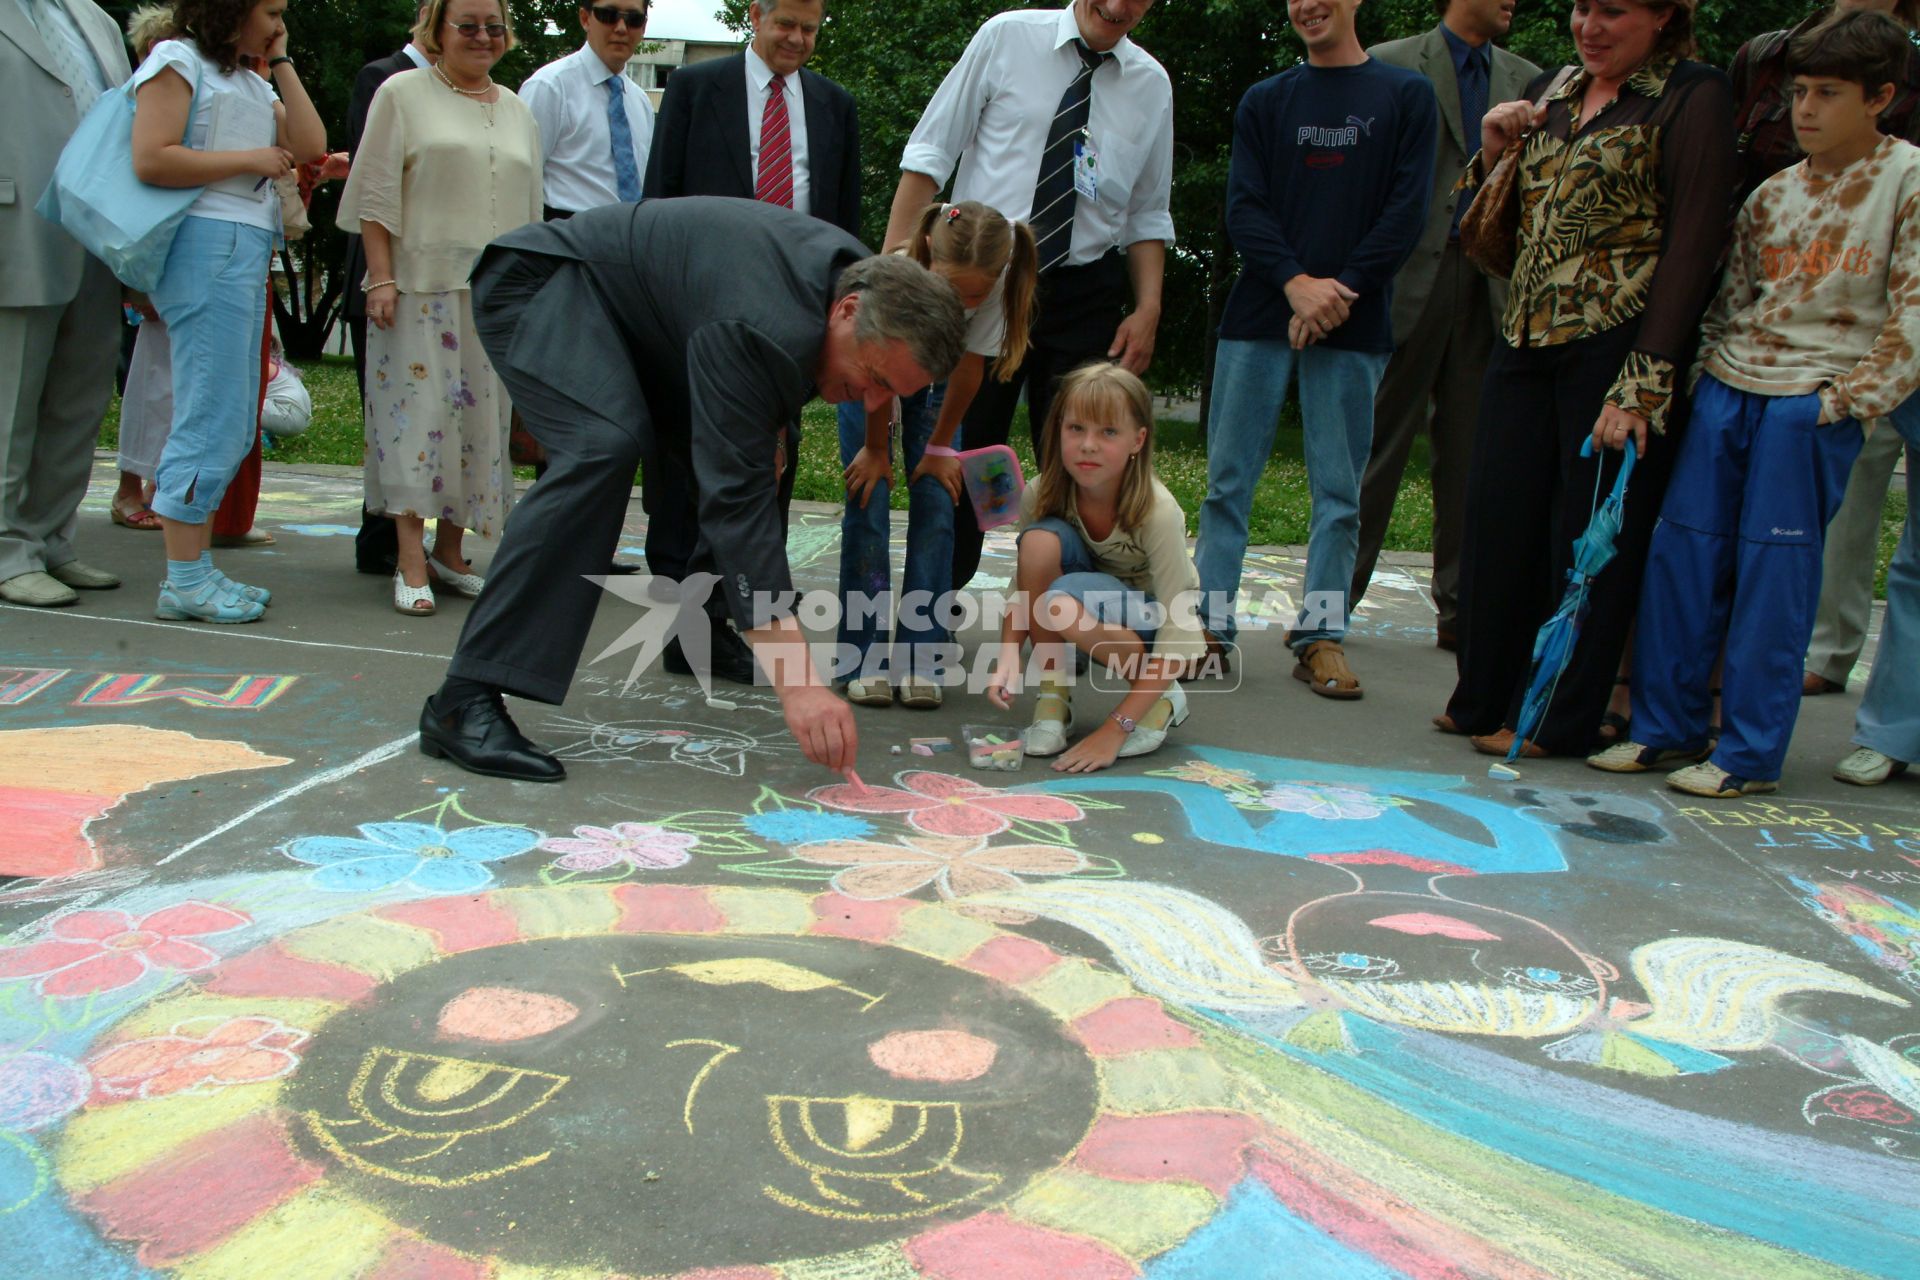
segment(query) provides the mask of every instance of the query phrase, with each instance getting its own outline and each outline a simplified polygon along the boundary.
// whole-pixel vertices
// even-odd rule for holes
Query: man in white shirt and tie
[[[546,216],[550,220],[608,203],[637,201],[641,198],[654,125],[654,111],[644,91],[624,72],[628,61],[645,34],[649,0],[617,0],[578,9],[587,44],[576,52],[540,68],[518,90],[539,125],[543,157]]]
[[[96,432],[113,391],[118,348],[120,286],[109,270],[59,227],[35,213],[63,147],[95,100],[131,74],[123,40],[115,21],[90,0],[0,0],[0,163],[0,460],[0,600],[30,606],[64,606],[78,600],[74,590],[116,587],[117,576],[79,563],[71,543],[77,510],[88,486]]]
[[[1026,395],[1037,456],[1055,381],[1080,363],[1109,357],[1139,375],[1150,364],[1160,312],[1166,250],[1175,235],[1171,211],[1172,114],[1170,80],[1163,66],[1127,35],[1152,7],[1153,0],[1074,0],[1062,9],[1003,12],[983,24],[929,102],[905,148],[883,248],[904,244],[914,221],[958,167],[950,199],[981,201],[1011,219],[1029,221],[1039,245],[1040,277],[1031,351],[1012,380],[984,382],[962,422],[961,441],[967,449],[1004,442],[1022,390]],[[972,513],[963,502],[955,527],[954,583],[963,589],[977,569],[982,538]]]

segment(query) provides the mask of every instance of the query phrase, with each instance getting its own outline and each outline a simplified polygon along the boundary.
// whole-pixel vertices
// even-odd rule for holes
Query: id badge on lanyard
[[[1075,141],[1072,171],[1074,190],[1079,197],[1091,200],[1097,198],[1098,175],[1097,170],[1097,150],[1089,131],[1083,128]]]

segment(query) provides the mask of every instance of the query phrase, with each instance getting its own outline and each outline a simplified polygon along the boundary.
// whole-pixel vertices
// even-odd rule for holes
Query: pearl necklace
[[[433,69],[437,75],[448,88],[461,95],[475,98],[483,96],[493,90],[495,86],[489,77],[485,86],[479,89],[464,89],[455,84],[447,74],[439,63],[435,63]]]

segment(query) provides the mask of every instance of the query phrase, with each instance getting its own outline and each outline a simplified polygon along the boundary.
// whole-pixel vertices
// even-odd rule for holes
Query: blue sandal
[[[258,620],[264,615],[264,605],[229,593],[221,581],[210,579],[192,590],[183,590],[171,581],[163,581],[160,585],[155,615],[159,619],[173,621],[202,621],[223,624],[251,623]]]

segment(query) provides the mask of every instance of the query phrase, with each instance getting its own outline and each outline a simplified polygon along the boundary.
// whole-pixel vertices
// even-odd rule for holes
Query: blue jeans
[[[1914,478],[1920,475],[1920,395],[1914,396],[1892,415],[1889,423],[1907,440],[1906,467],[1909,487],[1906,522],[1888,571],[1886,608],[1878,649],[1857,717],[1854,742],[1909,764],[1920,760],[1920,513],[1913,488]]]
[[[261,332],[264,321],[265,283],[273,238],[270,231],[229,221],[188,216],[181,224],[151,300],[167,326],[172,342],[171,370],[174,395],[172,425],[155,473],[156,491],[151,507],[165,518],[191,524],[203,524],[219,505],[227,487],[252,448],[257,430]]]
[[[910,486],[906,556],[893,643],[905,650],[905,663],[888,659],[888,629],[896,610],[891,589],[889,483],[876,484],[864,509],[849,498],[843,511],[840,569],[842,616],[837,638],[843,655],[857,653],[860,667],[840,673],[899,678],[909,674],[935,680],[952,656],[943,652],[951,636],[943,621],[951,602],[955,506],[949,493],[935,478],[924,476]],[[902,400],[901,445],[907,474],[918,466],[937,420],[945,388],[942,383]],[[842,466],[849,464],[865,443],[865,411],[859,403],[842,403],[837,411]]]
[[[1062,574],[1049,585],[1042,597],[1059,595],[1074,599],[1091,618],[1103,624],[1119,625],[1135,632],[1144,646],[1151,648],[1164,614],[1151,594],[1128,586],[1114,575],[1098,570],[1092,555],[1077,529],[1068,521],[1059,517],[1042,517],[1020,533],[1021,541],[1034,532],[1049,532],[1059,539]],[[1042,600],[1029,602],[1037,615],[1043,606]]]
[[[1388,364],[1388,354],[1340,350],[1317,345],[1296,352],[1283,340],[1222,340],[1218,345],[1207,434],[1209,491],[1201,511],[1195,559],[1201,581],[1204,625],[1216,637],[1229,644],[1238,632],[1233,610],[1245,556],[1254,492],[1272,449],[1279,413],[1297,368],[1312,507],[1304,596],[1289,640],[1296,652],[1319,640],[1340,640],[1346,633],[1347,598],[1358,553],[1360,488],[1371,449],[1374,396]]]

